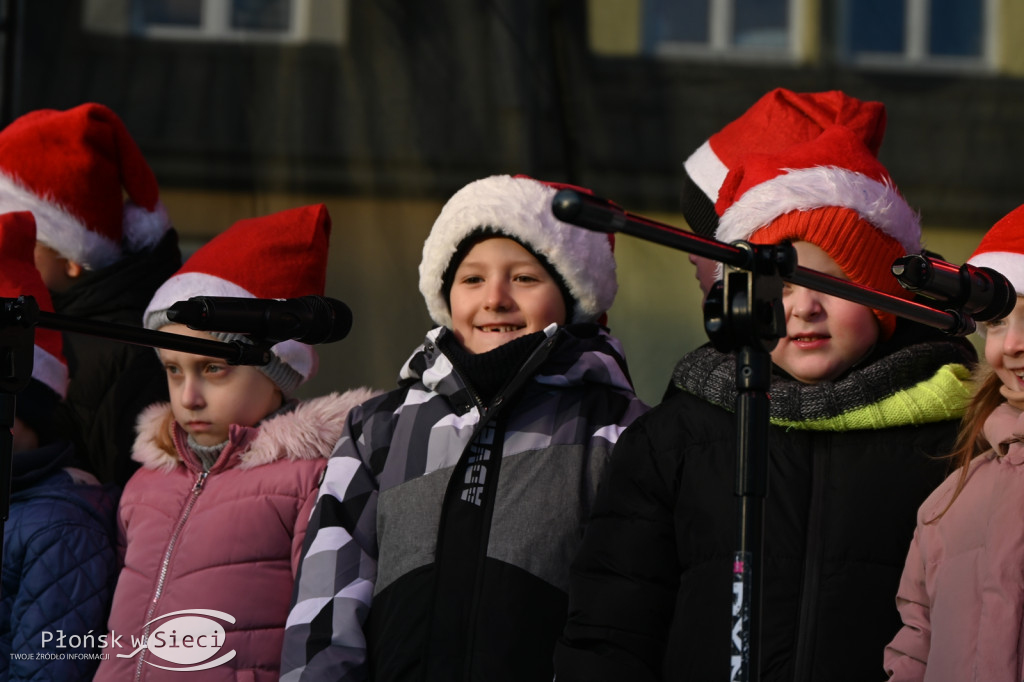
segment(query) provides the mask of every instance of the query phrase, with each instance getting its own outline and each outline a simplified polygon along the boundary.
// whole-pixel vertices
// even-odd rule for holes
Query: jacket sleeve
[[[926,570],[920,546],[918,528],[911,543],[896,599],[896,604],[904,624],[885,649],[883,663],[890,680],[906,681],[923,680],[930,649],[931,628],[930,623],[930,600],[926,588]]]
[[[675,551],[672,492],[658,461],[660,454],[650,440],[644,416],[624,432],[616,445],[596,499],[593,513],[579,553],[571,568],[568,623],[555,651],[556,679],[560,682],[575,680],[658,680],[677,593],[679,569]]]
[[[27,542],[21,584],[12,608],[12,652],[51,657],[38,660],[14,659],[10,660],[9,680],[90,680],[98,664],[100,636],[106,633],[106,620],[117,570],[115,553],[108,531],[97,526],[75,522],[43,525]]]
[[[292,682],[312,680],[364,680],[368,678],[365,635],[363,629],[375,585],[377,552],[376,533],[377,483],[360,454],[361,412],[358,408],[350,412],[341,437],[328,462],[307,530],[294,588],[292,606],[286,624],[281,665],[281,680]]]

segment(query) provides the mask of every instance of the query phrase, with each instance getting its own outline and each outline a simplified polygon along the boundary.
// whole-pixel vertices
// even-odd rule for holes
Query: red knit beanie
[[[778,243],[785,240],[810,242],[825,251],[852,282],[892,295],[907,298],[911,295],[890,272],[891,263],[906,254],[906,250],[897,240],[878,229],[852,209],[834,206],[792,211],[777,218],[768,225],[754,232],[748,241],[758,244]],[[895,329],[896,319],[894,315],[875,309],[873,311],[879,322],[883,339],[889,338]]]

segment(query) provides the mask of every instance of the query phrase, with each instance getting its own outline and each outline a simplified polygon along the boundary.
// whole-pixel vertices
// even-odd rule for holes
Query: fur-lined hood
[[[269,419],[252,428],[231,426],[229,439],[230,443],[237,443],[255,431],[239,456],[239,468],[245,469],[259,466],[283,459],[312,459],[328,457],[340,436],[349,410],[381,392],[366,388],[357,388],[341,394],[336,393],[300,402],[292,409]],[[183,461],[180,454],[170,452],[159,444],[167,439],[162,432],[168,422],[173,430],[179,428],[170,416],[171,408],[169,403],[157,403],[147,408],[139,415],[136,428],[137,436],[131,457],[147,469],[171,471]]]

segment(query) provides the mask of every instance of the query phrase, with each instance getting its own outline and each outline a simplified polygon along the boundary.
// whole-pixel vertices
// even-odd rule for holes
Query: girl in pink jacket
[[[1024,678],[1024,414],[1024,308],[1019,295],[1014,309],[1006,319],[984,323],[980,330],[985,339],[985,366],[977,393],[966,415],[956,451],[960,467],[920,506],[916,528],[896,600],[904,625],[884,651],[884,666],[891,680],[1018,682]],[[986,235],[968,263],[991,268],[1006,276],[1018,292],[1024,293],[1024,205],[1002,218]]]
[[[171,403],[153,405],[140,415],[133,457],[143,465],[126,484],[117,514],[124,561],[116,588],[104,646],[107,657],[101,664],[95,680],[181,680],[183,670],[202,680],[277,680],[283,634],[301,547],[327,459],[342,429],[348,410],[373,394],[364,389],[298,402],[287,397],[317,369],[314,348],[293,340],[273,345],[271,363],[261,367],[229,365],[225,360],[164,349],[158,351],[167,374]],[[330,220],[324,205],[315,205],[239,222],[204,246],[156,292],[143,318],[147,328],[224,342],[244,339],[244,335],[196,331],[168,320],[167,309],[175,302],[199,295],[256,298],[284,298],[323,294]]]

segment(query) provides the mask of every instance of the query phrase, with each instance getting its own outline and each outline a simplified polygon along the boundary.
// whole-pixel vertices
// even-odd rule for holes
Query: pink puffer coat
[[[1024,414],[1005,402],[992,413],[984,425],[985,437],[996,447],[971,462],[967,484],[945,514],[930,523],[946,508],[961,472],[954,472],[921,506],[916,530],[898,592],[897,603],[904,625],[884,652],[884,665],[892,680],[1018,682],[1024,678],[1024,460],[1024,443],[1015,441],[1024,435]]]
[[[374,394],[361,389],[307,401],[254,427],[231,426],[228,444],[207,474],[187,445],[187,435],[173,422],[176,457],[154,443],[170,409],[167,404],[150,406],[139,418],[139,433],[133,457],[144,465],[126,484],[117,515],[125,559],[113,599],[106,654],[95,679],[122,682],[130,680],[180,680],[189,675],[205,680],[276,680],[284,628],[303,541],[326,461],[341,432],[348,410]],[[138,647],[144,634],[149,634],[148,649]],[[204,627],[208,636],[200,641]]]

